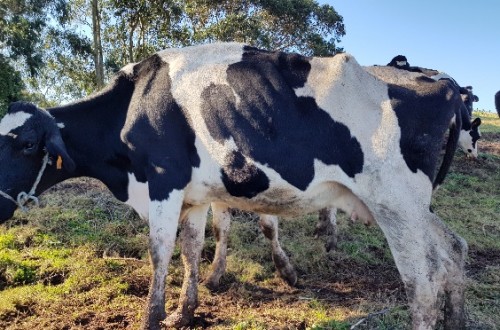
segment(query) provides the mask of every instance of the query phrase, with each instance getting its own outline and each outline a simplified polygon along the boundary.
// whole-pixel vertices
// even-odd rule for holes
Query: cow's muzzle
[[[22,211],[26,212],[28,209],[27,205],[30,201],[34,202],[36,206],[39,206],[39,200],[35,195],[36,189],[39,183],[49,161],[49,156],[47,152],[46,152],[42,162],[42,165],[35,181],[30,191],[27,193],[23,191],[18,194],[16,199],[4,192],[0,190],[0,196],[10,200],[19,207]]]

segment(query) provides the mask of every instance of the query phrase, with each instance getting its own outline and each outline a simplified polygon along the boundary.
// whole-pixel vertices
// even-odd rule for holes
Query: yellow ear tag
[[[58,155],[56,163],[56,167],[58,170],[62,169],[62,157],[59,155]]]

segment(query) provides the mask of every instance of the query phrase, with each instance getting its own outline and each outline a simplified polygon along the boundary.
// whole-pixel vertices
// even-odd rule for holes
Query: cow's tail
[[[495,105],[499,118],[500,116],[500,91],[498,91],[495,95]]]
[[[463,111],[466,109],[456,108],[459,110],[455,112],[455,120],[451,124],[449,128],[449,132],[448,139],[446,144],[445,153],[441,165],[433,183],[433,190],[436,190],[443,182],[448,172],[450,167],[456,150],[458,145],[458,142],[462,125],[461,111]],[[461,107],[466,107],[462,102]]]

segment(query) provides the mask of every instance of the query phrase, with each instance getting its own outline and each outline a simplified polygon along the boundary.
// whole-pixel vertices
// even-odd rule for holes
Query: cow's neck
[[[127,174],[130,170],[130,163],[126,146],[120,139],[120,132],[124,125],[128,107],[133,90],[133,83],[124,76],[119,76],[103,91],[81,101],[65,106],[54,108],[48,110],[61,128],[62,137],[68,152],[77,165],[74,173],[69,173],[51,168],[47,176],[49,186],[61,181],[72,177],[87,176],[96,178],[106,184],[116,197],[121,200],[126,199]]]

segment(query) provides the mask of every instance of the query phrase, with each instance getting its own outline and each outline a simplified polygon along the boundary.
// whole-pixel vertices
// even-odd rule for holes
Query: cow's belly
[[[284,216],[296,216],[313,212],[326,207],[337,207],[350,214],[355,211],[359,214],[366,214],[366,208],[359,198],[354,195],[347,187],[340,183],[332,181],[326,181],[312,185],[304,191],[298,189],[282,180],[277,182],[273,180],[272,185],[266,190],[250,198],[234,196],[229,193],[222,183],[192,182],[186,190],[185,203],[192,205],[199,205],[214,202],[224,203],[234,208],[260,213]]]
[[[223,188],[210,192],[204,200],[196,199],[192,199],[191,196],[186,196],[186,203],[193,205],[203,204],[208,202],[221,202],[235,208],[248,211],[252,211],[260,213],[293,216],[311,212],[321,208],[321,204],[316,202],[316,200],[310,196],[288,196],[288,193],[279,189],[271,189],[265,193],[261,193],[252,198],[238,197],[232,196]]]
[[[278,188],[271,188],[251,198],[233,196],[226,191],[225,187],[211,187],[204,196],[199,195],[200,190],[195,187],[192,188],[199,191],[193,195],[189,193],[190,188],[185,197],[185,203],[192,205],[197,205],[214,202],[221,202],[238,209],[261,213],[283,215],[296,215],[314,211],[324,206],[325,202],[318,203],[319,199],[315,196],[310,194],[292,194],[288,189]]]

